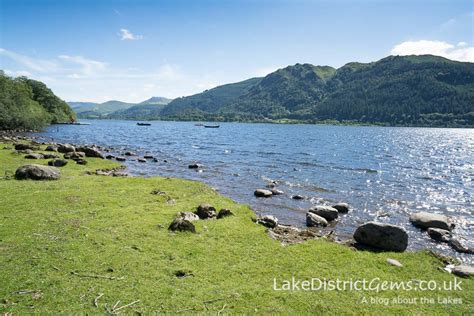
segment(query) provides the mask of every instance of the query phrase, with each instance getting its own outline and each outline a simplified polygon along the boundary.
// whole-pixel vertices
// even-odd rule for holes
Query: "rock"
[[[188,168],[191,169],[197,169],[201,166],[199,164],[195,163],[188,165]]]
[[[258,189],[254,191],[254,195],[257,197],[266,197],[264,198],[270,197],[272,196],[272,192],[270,190],[262,189]]]
[[[127,156],[136,156],[136,153],[128,151],[129,152],[125,152],[124,155]]]
[[[425,212],[419,212],[417,213],[411,214],[409,219],[412,224],[416,226],[424,229],[431,228],[438,228],[446,230],[451,230],[454,226],[449,221],[448,217],[444,215]]]
[[[394,266],[399,267],[403,267],[403,265],[397,260],[389,258],[387,258],[387,263]]]
[[[110,155],[110,154],[105,157],[105,158],[110,160],[111,159],[115,159],[115,156],[114,155]]]
[[[306,215],[306,226],[310,227],[319,226],[324,226],[324,227],[328,225],[328,223],[326,219],[320,216],[310,212],[307,212]]]
[[[456,251],[460,253],[474,254],[474,250],[465,246],[459,241],[457,239],[451,238],[449,241],[449,245]]]
[[[185,220],[181,218],[175,218],[171,224],[170,225],[168,229],[172,231],[189,232],[195,233],[196,231],[195,227],[193,223],[187,220]]]
[[[58,147],[53,145],[50,145],[46,147],[45,151],[57,152],[58,151]]]
[[[338,211],[340,213],[348,213],[350,209],[348,204],[346,203],[338,203],[332,206],[332,207]]]
[[[41,154],[33,153],[28,155],[27,155],[23,158],[28,159],[42,159],[45,157]]]
[[[280,195],[284,194],[284,192],[280,190],[273,188],[268,191],[271,191],[272,195]]]
[[[220,219],[225,217],[232,216],[234,215],[232,211],[228,209],[221,209],[218,214],[217,217],[217,219]]]
[[[310,212],[320,216],[324,218],[328,221],[332,221],[338,218],[338,212],[335,208],[327,206],[314,206],[308,211]]]
[[[354,239],[358,242],[362,244],[388,251],[392,251],[403,252],[407,248],[408,242],[408,236],[406,231],[401,227],[393,225],[374,222],[368,222],[358,227],[354,234]]]
[[[267,215],[263,216],[258,219],[257,218],[257,223],[266,227],[271,228],[275,228],[278,224],[278,219],[275,217],[271,215]]]
[[[212,206],[208,204],[202,204],[197,207],[197,211],[194,213],[199,216],[200,219],[207,219],[214,218],[216,215],[216,209]]]
[[[121,162],[126,161],[126,158],[124,157],[116,157],[117,162],[118,161],[123,161]]]
[[[463,277],[469,277],[474,275],[474,266],[466,265],[459,265],[452,268],[452,273],[458,276]]]
[[[34,153],[33,150],[29,149],[25,149],[27,150],[16,150],[16,153],[19,154],[30,154]]]
[[[187,221],[196,221],[200,219],[199,216],[191,212],[180,212],[177,214],[177,218],[180,218]]]
[[[99,158],[104,159],[104,157],[100,151],[95,147],[89,147],[83,146],[77,148],[76,151],[80,152],[84,152],[86,157]]]
[[[433,239],[437,241],[444,242],[449,242],[449,241],[451,238],[451,233],[450,231],[438,228],[428,228],[427,232],[429,236]]]
[[[293,195],[291,198],[295,200],[300,200],[304,199],[304,196],[300,195],[296,194],[298,195]]]
[[[75,152],[68,152],[63,155],[64,158],[67,159],[71,159],[75,160],[77,159],[81,159],[85,157],[85,153],[83,152],[77,152],[73,151]]]
[[[142,163],[146,163],[148,161],[144,158],[138,158],[137,161]]]
[[[75,152],[75,147],[69,144],[59,144],[57,148],[57,151],[61,153]]]
[[[21,180],[29,179],[34,180],[58,180],[60,177],[60,172],[58,168],[41,165],[32,164],[30,165],[25,165],[17,169],[15,175],[16,179]]]
[[[147,159],[153,159],[155,158],[151,155],[144,155],[144,158]]]
[[[59,156],[55,154],[43,154],[43,158],[46,159],[55,159],[59,158]]]
[[[86,160],[82,159],[75,159],[76,164],[82,165],[86,165],[88,162]]]
[[[153,162],[157,163],[158,161],[158,159],[157,158],[153,158]],[[166,161],[167,160],[163,161],[166,162]]]
[[[15,150],[38,150],[38,147],[35,146],[30,144],[24,144],[18,143],[20,144],[15,144]]]
[[[49,161],[48,160],[48,165],[51,166],[58,167],[62,167],[66,165],[67,165],[68,161],[66,160],[58,159],[54,159]]]

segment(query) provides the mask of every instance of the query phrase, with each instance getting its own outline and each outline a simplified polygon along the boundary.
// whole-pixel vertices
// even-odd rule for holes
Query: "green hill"
[[[46,85],[41,82],[24,77],[12,78],[5,75],[3,71],[0,71],[0,129],[6,130],[9,129],[37,129],[45,126],[51,123],[68,122],[76,117],[75,113],[71,109],[66,102],[57,97]]]
[[[315,66],[308,64],[298,64],[277,70],[263,78],[254,78],[238,83],[225,85],[191,96],[173,100],[160,113],[162,119],[192,120],[241,121],[278,121],[293,120],[307,122],[336,121],[373,124],[435,126],[474,126],[474,64],[453,61],[440,57],[429,55],[422,56],[390,56],[379,61],[371,63],[349,63],[338,69],[326,66]]]

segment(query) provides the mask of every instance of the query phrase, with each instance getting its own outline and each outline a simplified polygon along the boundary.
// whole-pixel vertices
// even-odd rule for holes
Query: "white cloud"
[[[418,41],[407,41],[394,46],[391,51],[391,55],[419,55],[428,54],[440,56],[453,60],[468,62],[474,62],[474,46],[468,46],[466,42],[461,42],[456,45],[441,41],[420,40]]]
[[[57,57],[67,62],[79,65],[83,68],[80,69],[84,75],[92,75],[98,72],[105,70],[106,66],[106,63],[86,58],[82,56],[77,56],[61,55]],[[77,74],[73,74],[71,75],[76,75],[77,77]]]
[[[143,39],[143,36],[141,35],[137,35],[133,34],[130,30],[126,29],[122,28],[124,29],[120,29],[120,33],[117,34],[121,37],[121,40],[139,40]]]
[[[31,73],[27,71],[22,70],[18,71],[13,71],[6,69],[3,71],[9,76],[15,77],[22,76],[31,77]]]
[[[31,70],[39,72],[49,72],[57,69],[57,64],[51,61],[35,59],[21,54],[17,53],[1,48],[0,49],[0,55],[4,56],[14,61],[19,64],[28,68]]]

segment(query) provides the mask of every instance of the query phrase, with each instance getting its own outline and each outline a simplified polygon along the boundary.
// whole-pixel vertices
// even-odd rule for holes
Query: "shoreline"
[[[320,279],[406,281],[414,278],[442,283],[453,279],[453,275],[443,270],[453,262],[442,256],[427,251],[381,252],[358,250],[330,241],[330,237],[304,235],[305,242],[283,244],[267,236],[272,233],[284,233],[292,228],[278,227],[282,232],[254,223],[259,220],[247,206],[235,203],[200,182],[172,178],[114,177],[85,172],[114,168],[118,163],[98,158],[85,158],[89,162],[84,166],[71,162],[61,169],[61,180],[42,182],[0,179],[0,188],[4,194],[5,202],[0,208],[5,230],[0,243],[0,250],[9,249],[0,260],[5,273],[0,276],[0,281],[4,286],[0,293],[5,299],[2,310],[21,313],[32,309],[36,312],[56,311],[97,313],[106,301],[111,304],[119,300],[127,303],[139,300],[136,311],[148,313],[158,310],[169,314],[187,310],[206,313],[217,312],[225,304],[229,313],[254,313],[257,305],[259,313],[316,313],[322,310],[336,314],[387,312],[392,313],[443,312],[446,305],[437,303],[429,305],[365,304],[362,299],[394,299],[398,297],[420,297],[415,292],[395,291],[376,292],[365,289],[360,292],[315,290],[294,292],[282,302],[281,292],[273,287],[276,279],[280,284],[295,277],[302,280]],[[232,210],[233,215],[219,219],[201,219],[194,221],[196,233],[172,232],[165,228],[179,212],[192,211],[201,203],[209,203],[217,208]],[[449,305],[452,312],[462,313],[469,310],[469,299],[474,291],[474,279],[464,278],[462,292],[445,292],[438,290],[423,292],[422,297],[432,298],[450,296],[464,303]],[[2,172],[31,162],[2,147],[0,157]],[[210,299],[218,299],[219,306],[202,304]],[[93,304],[102,292],[104,297],[97,304]],[[25,289],[32,291],[25,294],[15,294]]]

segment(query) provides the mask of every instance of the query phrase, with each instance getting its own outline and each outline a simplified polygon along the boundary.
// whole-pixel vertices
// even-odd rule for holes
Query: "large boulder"
[[[196,221],[200,219],[199,216],[191,212],[180,212],[177,214],[177,218],[180,218],[184,220],[192,222],[192,221]]]
[[[307,212],[306,215],[306,224],[308,227],[321,226],[327,226],[328,224],[328,223],[326,219],[320,216],[310,212]]]
[[[57,152],[58,151],[58,147],[53,145],[50,145],[46,147],[45,151]]]
[[[48,165],[50,166],[59,167],[63,167],[63,166],[67,165],[68,161],[67,160],[59,159],[54,159],[49,161],[48,160]]]
[[[105,159],[102,153],[100,152],[98,148],[94,147],[89,147],[84,146],[76,148],[76,151],[80,152],[84,152],[86,157],[89,157]]]
[[[58,168],[48,166],[32,164],[30,165],[25,165],[17,169],[15,174],[15,178],[19,180],[24,180],[28,179],[35,180],[58,180],[60,177],[60,172]]]
[[[216,215],[216,209],[212,206],[208,204],[202,204],[198,206],[197,209],[195,213],[201,219],[207,219],[214,218]]]
[[[326,206],[314,206],[308,211],[322,217],[328,221],[332,221],[338,218],[338,210],[332,207]]]
[[[168,229],[172,231],[189,232],[195,233],[196,231],[195,227],[193,223],[187,220],[185,220],[181,218],[175,218],[171,224],[170,225]]]
[[[84,152],[77,152],[73,151],[75,152],[68,152],[64,154],[64,158],[66,159],[70,159],[75,160],[86,158],[84,157],[86,156]]]
[[[271,215],[267,215],[260,217],[257,221],[257,223],[269,228],[275,228],[278,224],[278,219],[275,217]]]
[[[460,253],[474,254],[474,250],[464,245],[458,240],[454,238],[451,238],[449,241],[449,245],[456,251]]]
[[[67,144],[59,144],[57,150],[59,152],[64,153],[73,152],[75,151],[75,147],[73,145]]]
[[[26,144],[18,143],[20,144],[15,144],[15,150],[38,150],[38,147],[30,144]]]
[[[55,159],[59,158],[59,156],[55,154],[43,154],[43,158],[46,159]]]
[[[419,212],[417,213],[411,214],[409,219],[412,224],[416,226],[424,229],[433,228],[438,228],[446,230],[451,230],[454,226],[449,221],[448,217],[444,215],[425,212]]]
[[[374,222],[368,222],[358,227],[354,234],[354,239],[359,243],[383,250],[390,251],[403,252],[407,248],[408,242],[408,236],[406,231],[401,227],[389,224]]]
[[[274,194],[269,190],[263,189],[258,189],[254,191],[254,195],[257,197],[270,197]]]

